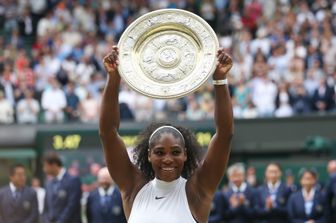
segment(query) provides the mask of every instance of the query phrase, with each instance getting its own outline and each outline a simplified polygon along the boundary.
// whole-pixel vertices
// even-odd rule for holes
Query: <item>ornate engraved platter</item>
[[[130,24],[121,37],[118,44],[119,50],[119,57],[120,63],[118,69],[121,76],[130,87],[140,93],[150,97],[163,99],[183,97],[199,88],[209,77],[214,71],[216,67],[218,44],[217,36],[209,25],[200,17],[187,11],[178,9],[163,9],[148,13],[140,17]]]

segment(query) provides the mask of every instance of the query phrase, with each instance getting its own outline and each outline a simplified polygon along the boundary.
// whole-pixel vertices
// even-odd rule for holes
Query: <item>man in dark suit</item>
[[[228,223],[246,223],[253,222],[256,218],[256,212],[255,208],[256,206],[256,202],[255,189],[245,182],[245,166],[241,163],[236,163],[229,167],[227,171],[228,176],[229,180],[229,189],[225,192],[224,197],[227,203],[229,203],[229,207],[225,211],[225,217]]]
[[[330,161],[329,162],[327,168],[329,175],[329,180],[326,186],[326,195],[328,208],[329,222],[331,223],[335,223],[336,221],[336,160],[332,160]]]
[[[284,184],[286,183],[281,182],[281,177],[282,173],[280,165],[276,163],[269,163],[266,168],[265,175],[266,180],[265,184],[259,187],[257,193],[258,198],[257,199],[257,208],[256,206],[257,215],[263,223],[288,223],[287,204],[288,199],[291,193],[291,189]]]
[[[217,191],[214,196],[211,207],[208,223],[220,223],[224,221],[224,212],[228,207],[229,205],[224,198],[222,191]]]
[[[46,193],[44,211],[44,223],[81,223],[81,207],[80,203],[81,197],[81,183],[79,178],[75,176],[71,176],[66,170],[63,166],[62,162],[59,156],[55,153],[49,153],[44,157],[44,161],[43,165],[44,171],[51,178],[47,184],[46,189]]]
[[[313,97],[313,107],[315,111],[320,112],[324,112],[329,111],[333,109],[335,105],[334,101],[334,97],[335,93],[333,88],[329,87],[327,83],[326,78],[322,78],[318,87],[314,92]]]
[[[0,189],[0,223],[38,223],[38,206],[37,197],[35,191],[26,185],[26,175],[24,165],[16,164],[10,168],[10,181],[9,185],[4,187]]]
[[[98,183],[99,187],[90,193],[87,202],[86,211],[87,219],[89,223],[104,223],[108,222],[121,223],[125,223],[127,222],[124,214],[120,192],[119,191],[114,184],[106,167],[104,167],[98,171]]]

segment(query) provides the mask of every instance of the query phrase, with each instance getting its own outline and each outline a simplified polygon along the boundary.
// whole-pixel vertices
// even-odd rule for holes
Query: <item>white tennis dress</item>
[[[128,223],[196,223],[196,222],[192,215],[188,204],[185,187],[186,183],[186,179],[181,177],[176,180],[171,182],[166,182],[156,179],[156,178],[145,185],[143,187],[138,193],[135,198],[130,215]]]

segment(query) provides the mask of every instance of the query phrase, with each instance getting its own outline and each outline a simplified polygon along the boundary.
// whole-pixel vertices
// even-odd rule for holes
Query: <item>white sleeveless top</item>
[[[166,182],[156,179],[156,178],[145,185],[141,189],[136,196],[132,207],[128,223],[196,223],[196,222],[192,215],[188,204],[185,187],[186,183],[186,179],[181,177],[176,180],[171,182]]]

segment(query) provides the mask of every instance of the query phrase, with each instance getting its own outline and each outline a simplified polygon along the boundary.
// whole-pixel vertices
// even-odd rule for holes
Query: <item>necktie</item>
[[[15,189],[14,194],[14,198],[17,202],[20,198],[21,196],[21,190],[19,189]]]
[[[273,186],[275,187],[270,188],[269,192],[270,194],[270,196],[272,200],[273,206],[276,206],[276,201],[277,191],[277,187]]]
[[[109,197],[107,193],[105,193],[105,195],[101,197],[102,211],[105,215],[106,214],[108,213],[109,200]]]
[[[59,181],[57,179],[53,179],[52,184],[52,189],[54,194],[57,194],[57,192],[59,188],[58,189],[59,185]]]

